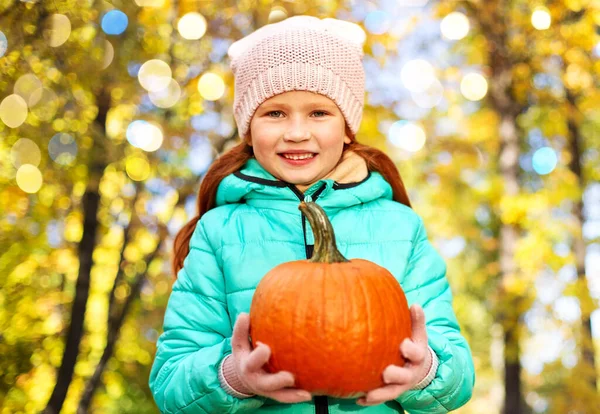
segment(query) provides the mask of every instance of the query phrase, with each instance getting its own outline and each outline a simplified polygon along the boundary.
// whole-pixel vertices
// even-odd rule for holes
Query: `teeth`
[[[314,154],[300,154],[296,155],[286,154],[282,154],[285,158],[295,160],[307,159],[315,157],[314,156]]]

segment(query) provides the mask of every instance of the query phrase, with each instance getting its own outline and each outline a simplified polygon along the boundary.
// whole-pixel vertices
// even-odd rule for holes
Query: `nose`
[[[284,133],[283,138],[286,141],[296,142],[300,142],[311,139],[311,133],[309,129],[304,125],[300,122],[294,122],[286,132]]]

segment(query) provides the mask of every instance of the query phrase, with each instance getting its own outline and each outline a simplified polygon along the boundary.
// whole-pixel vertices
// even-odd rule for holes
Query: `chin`
[[[316,179],[310,179],[312,178],[307,179],[303,177],[300,177],[292,175],[286,175],[288,176],[284,176],[284,181],[285,181],[291,184],[298,185],[308,185],[318,180]]]

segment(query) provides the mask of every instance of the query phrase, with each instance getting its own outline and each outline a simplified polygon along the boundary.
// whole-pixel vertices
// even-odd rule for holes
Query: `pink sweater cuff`
[[[436,375],[439,365],[439,360],[435,352],[429,345],[428,350],[431,356],[431,364],[427,374],[419,383],[414,386],[411,390],[421,390],[425,388],[432,382]]]
[[[251,391],[245,387],[239,378],[234,366],[232,356],[230,353],[223,360],[219,368],[219,374],[218,376],[221,387],[229,394],[241,399],[253,397],[256,394],[250,394]]]

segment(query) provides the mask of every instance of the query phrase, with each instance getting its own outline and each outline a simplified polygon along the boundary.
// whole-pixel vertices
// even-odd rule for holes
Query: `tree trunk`
[[[590,293],[586,277],[585,266],[586,245],[583,236],[584,215],[583,210],[583,198],[580,198],[574,205],[572,211],[578,231],[573,237],[573,249],[575,257],[579,288],[578,293],[581,307],[580,362],[585,369],[578,371],[585,376],[592,390],[597,390],[597,384],[594,347],[592,333],[591,316],[594,306]],[[582,190],[582,197],[585,186],[581,163],[582,149],[582,138],[580,132],[580,123],[581,115],[578,110],[575,97],[571,92],[567,90],[569,143],[571,158],[569,168],[577,178],[578,187]]]
[[[520,147],[518,126],[516,120],[523,107],[517,102],[512,93],[512,68],[515,63],[515,58],[507,48],[508,42],[507,35],[509,30],[504,12],[509,4],[501,0],[492,5],[488,3],[490,14],[480,15],[482,29],[489,43],[489,61],[491,72],[489,99],[494,110],[498,113],[500,118],[499,131],[500,144],[499,167],[504,185],[504,195],[510,197],[518,195],[520,190],[519,177],[519,167]],[[499,250],[500,276],[498,320],[504,330],[504,382],[505,392],[502,412],[506,414],[523,414],[523,406],[520,354],[520,298],[515,296],[508,288],[518,276],[518,270],[515,258],[515,249],[519,236],[519,227],[512,223],[501,223],[499,238]]]
[[[61,365],[59,369],[54,390],[44,411],[45,414],[56,414],[60,413],[69,387],[71,382],[82,336],[84,327],[84,320],[89,292],[91,269],[93,265],[93,253],[96,244],[97,224],[97,217],[100,201],[100,196],[98,192],[98,179],[90,177],[90,182],[83,196],[82,203],[84,218],[83,233],[79,248],[79,272],[76,284],[75,295],[71,310],[71,321],[67,337]]]
[[[511,279],[518,277],[518,271],[515,259],[515,249],[519,234],[518,229],[515,225],[502,222],[500,232],[500,249],[501,289],[500,302],[501,312],[497,312],[504,331],[504,378],[505,392],[503,408],[503,414],[519,414],[523,413],[521,380],[520,347],[520,312],[519,299],[505,289],[506,285],[511,283]],[[511,196],[518,194],[519,189],[518,174],[520,150],[516,126],[516,117],[508,112],[503,112],[500,127],[501,146],[500,163],[501,174],[504,181],[504,194]]]
[[[45,414],[59,414],[63,405],[72,380],[81,340],[84,330],[84,323],[90,284],[90,276],[93,263],[93,253],[95,248],[98,222],[97,218],[100,202],[99,185],[106,163],[102,156],[98,158],[96,154],[104,152],[97,145],[97,138],[90,150],[91,160],[89,179],[86,190],[82,198],[82,208],[84,217],[82,238],[78,246],[79,270],[71,312],[71,322],[68,330],[65,347],[61,364],[57,374],[56,383],[48,403],[43,412]],[[108,95],[102,95],[99,100],[99,110],[96,122],[100,127],[104,131],[110,99]]]

